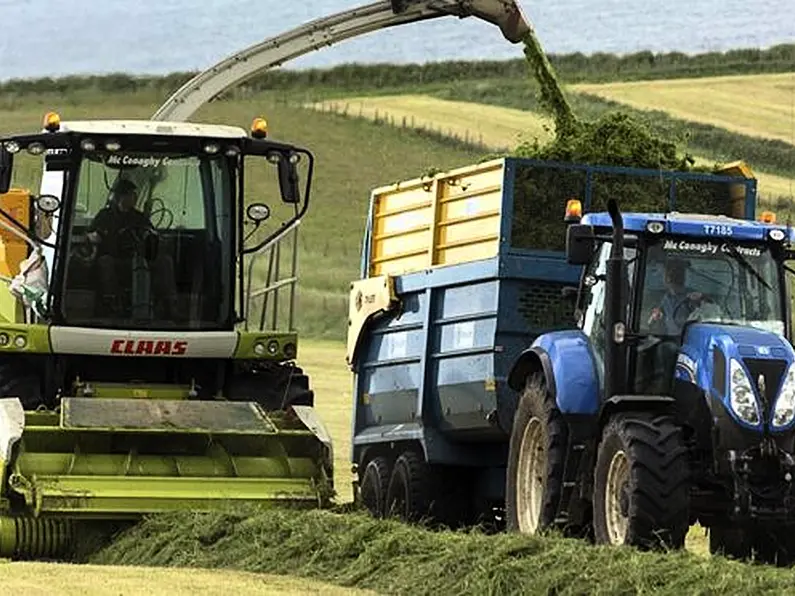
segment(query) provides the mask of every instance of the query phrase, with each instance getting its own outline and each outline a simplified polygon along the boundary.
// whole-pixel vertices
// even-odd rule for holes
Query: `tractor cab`
[[[613,222],[609,213],[588,214],[568,228],[568,261],[585,265],[577,311],[581,329],[590,337],[599,375],[604,380],[606,353],[613,343],[627,367],[615,382],[623,392],[652,395],[671,394],[674,377],[694,382],[694,363],[682,349],[687,330],[695,324],[718,326],[741,335],[743,329],[765,331],[784,342],[790,340],[788,278],[789,242],[794,238],[787,226],[776,226],[774,213],[765,212],[759,222],[690,214],[622,214],[622,281],[609,293],[607,271],[615,243]],[[606,326],[609,303],[612,298],[618,317]]]
[[[42,133],[2,139],[0,154],[0,194],[8,192],[15,159],[20,167],[28,167],[27,159],[43,160],[42,194],[32,202],[29,214],[33,229],[7,212],[1,213],[17,230],[25,233],[46,276],[46,283],[39,274],[36,313],[58,326],[148,330],[231,330],[245,315],[248,306],[243,301],[245,278],[241,256],[257,252],[300,218],[308,201],[301,200],[296,164],[309,152],[267,139],[263,121],[256,120],[250,137],[239,127],[143,121],[101,121],[61,123],[58,114],[49,113]],[[282,202],[290,207],[285,224],[272,234],[247,245],[250,227],[258,228],[272,213],[271,203],[243,203],[244,158],[258,160],[248,171],[250,177],[270,175],[279,186],[267,190],[281,195]]]

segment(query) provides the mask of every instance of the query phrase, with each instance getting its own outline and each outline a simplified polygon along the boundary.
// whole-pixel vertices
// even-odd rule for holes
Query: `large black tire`
[[[554,400],[549,393],[541,376],[528,377],[515,414],[510,440],[506,479],[506,526],[509,531],[531,534],[536,534],[553,526],[560,506],[568,436],[568,429]]]
[[[683,547],[690,523],[689,506],[690,483],[688,457],[681,430],[670,415],[649,413],[621,413],[611,418],[604,429],[598,453],[594,482],[594,530],[597,544],[624,544],[646,549],[679,549]]]
[[[41,380],[38,375],[32,374],[24,363],[16,360],[8,360],[2,359],[0,363],[0,397],[14,397],[19,398],[25,410],[34,410],[43,404],[43,392]]]
[[[456,529],[474,524],[476,519],[473,479],[477,470],[443,465],[428,464],[419,451],[406,450],[396,459],[389,478],[385,506],[385,516],[394,516],[408,522],[419,522],[432,527],[444,527]]]
[[[432,522],[435,511],[432,511],[435,484],[432,477],[430,467],[421,455],[413,451],[405,451],[396,459],[391,475],[387,490],[386,509],[387,515],[394,516],[408,522]]]
[[[387,493],[390,477],[390,472],[389,463],[386,457],[378,456],[368,462],[364,469],[360,480],[359,495],[361,503],[375,518],[385,518],[386,510]]]

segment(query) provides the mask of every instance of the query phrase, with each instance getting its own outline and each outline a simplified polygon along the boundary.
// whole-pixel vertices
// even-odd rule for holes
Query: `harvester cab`
[[[597,543],[681,547],[692,522],[709,528],[711,552],[790,564],[795,560],[795,499],[795,361],[789,319],[793,231],[767,211],[756,221],[691,214],[621,213],[616,201],[608,201],[608,212],[583,214],[578,200],[567,206],[567,261],[584,267],[576,309],[577,329],[543,333],[519,359],[511,375],[511,384],[522,392],[540,426],[514,429],[514,435],[539,433],[535,473],[547,480],[527,494],[538,507],[525,517],[526,532],[555,525],[577,533],[591,527]],[[564,420],[567,441],[555,435]]]
[[[237,127],[176,122],[134,121],[62,122],[56,113],[46,115],[43,132],[0,139],[0,310],[0,503],[0,523],[16,524],[18,540],[2,541],[0,556],[46,553],[56,526],[78,518],[118,519],[183,507],[202,508],[237,502],[270,504],[284,502],[324,505],[332,494],[331,440],[314,411],[314,396],[305,373],[296,365],[297,335],[293,323],[297,260],[297,230],[308,207],[314,158],[308,150],[268,138],[266,121],[256,118],[249,133]],[[244,181],[255,181],[268,195],[269,202],[249,202]],[[27,188],[38,170],[42,173],[39,196],[32,194]]]

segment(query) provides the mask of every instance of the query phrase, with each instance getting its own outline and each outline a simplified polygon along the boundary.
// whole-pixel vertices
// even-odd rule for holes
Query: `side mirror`
[[[45,194],[38,196],[35,200],[36,206],[38,210],[46,214],[51,214],[57,211],[60,207],[60,199],[54,195]]]
[[[269,206],[261,202],[248,205],[246,212],[248,219],[256,223],[260,223],[268,219],[271,215]]]
[[[293,163],[288,155],[280,154],[280,158],[278,162],[278,171],[279,181],[282,199],[285,203],[296,204],[300,202],[299,178],[296,163]],[[295,156],[297,158],[299,154],[290,154]]]
[[[567,227],[566,257],[569,264],[576,265],[588,265],[592,260],[595,253],[595,243],[594,232],[592,226],[583,224],[574,224]]]
[[[10,188],[12,178],[13,166],[13,155],[7,151],[4,145],[0,144],[0,194],[4,194],[8,192]]]

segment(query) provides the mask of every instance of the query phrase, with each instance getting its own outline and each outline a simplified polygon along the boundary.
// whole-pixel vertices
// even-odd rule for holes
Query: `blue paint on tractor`
[[[685,242],[695,243],[699,241],[719,241],[720,239],[736,241],[768,241],[771,231],[776,230],[792,241],[795,241],[795,229],[791,229],[786,226],[724,217],[689,214],[663,214],[623,213],[624,228],[627,232],[646,233],[649,223],[658,222],[664,226],[659,234],[688,237]],[[608,213],[590,213],[584,215],[581,223],[604,229],[610,229],[612,225]]]
[[[541,351],[548,356],[551,365],[554,382],[556,404],[563,414],[597,415],[601,405],[600,381],[589,339],[583,332],[576,329],[543,334],[535,340],[532,347]]]
[[[781,428],[770,427],[769,421],[782,390],[787,371],[795,360],[795,352],[789,342],[782,336],[769,331],[747,327],[726,326],[718,324],[698,323],[689,327],[680,352],[678,367],[692,369],[696,384],[708,394],[716,398],[736,424],[746,429],[761,432],[767,427],[772,432],[781,432],[791,429],[795,421]],[[763,412],[759,424],[752,424],[740,418],[730,404],[732,386],[730,362],[735,360],[745,373],[754,397],[762,405],[769,400],[767,412]],[[768,395],[761,395],[758,378],[768,366],[777,367],[783,374],[766,389]],[[716,361],[724,364],[717,369]],[[718,359],[714,354],[719,351]]]

